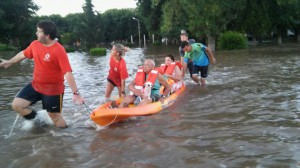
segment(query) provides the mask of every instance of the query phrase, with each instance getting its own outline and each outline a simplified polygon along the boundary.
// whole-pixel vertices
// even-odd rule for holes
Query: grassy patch
[[[90,50],[90,55],[93,56],[105,56],[106,54],[106,48],[93,48],[91,49]]]

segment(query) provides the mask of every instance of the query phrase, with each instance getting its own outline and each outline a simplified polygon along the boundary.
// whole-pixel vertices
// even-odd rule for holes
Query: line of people
[[[19,91],[12,103],[12,109],[29,121],[38,121],[38,112],[29,107],[39,101],[42,101],[43,109],[46,109],[55,126],[65,128],[67,125],[61,113],[65,86],[64,85],[64,79],[66,79],[73,93],[73,100],[75,104],[83,104],[85,100],[80,94],[65,50],[62,45],[55,40],[57,33],[56,25],[49,21],[42,21],[37,24],[37,30],[36,32],[37,40],[33,41],[26,49],[20,52],[9,60],[5,60],[1,59],[0,66],[6,68],[25,59],[34,59],[34,66],[33,77],[32,81]],[[109,66],[110,66],[105,93],[105,99],[108,101],[114,88],[117,87],[118,91],[120,97],[124,98],[123,102],[118,107],[127,107],[129,103],[133,103],[140,98],[139,106],[141,106],[158,100],[162,101],[171,93],[179,89],[182,84],[187,66],[192,79],[198,84],[205,85],[205,81],[208,71],[208,64],[215,64],[215,59],[211,51],[204,45],[188,39],[187,33],[182,31],[181,36],[182,42],[180,48],[181,63],[176,61],[172,55],[165,56],[165,63],[158,68],[155,68],[155,62],[150,59],[145,60],[143,67],[139,68],[136,74],[136,78],[129,84],[128,89],[133,93],[126,96],[125,91],[125,81],[128,77],[126,63],[122,56],[130,49],[120,44],[114,44],[111,52]],[[201,74],[201,79],[198,78],[199,71]],[[144,87],[144,92],[142,92],[141,87]],[[172,84],[167,80],[173,80]],[[163,86],[163,90],[159,89]]]

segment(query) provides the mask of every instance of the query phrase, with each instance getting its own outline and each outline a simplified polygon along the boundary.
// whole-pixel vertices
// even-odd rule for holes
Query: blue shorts
[[[201,78],[206,78],[208,74],[208,66],[200,66],[194,65],[193,68],[193,74],[197,74],[198,75],[200,71],[201,75]]]
[[[32,103],[29,105],[32,105],[41,100],[42,102],[43,109],[45,109],[48,111],[46,112],[56,113],[60,113],[62,109],[63,98],[63,94],[50,96],[42,94],[34,90],[31,83],[29,83],[20,91],[19,92],[16,96],[18,98],[24,99],[29,101]]]

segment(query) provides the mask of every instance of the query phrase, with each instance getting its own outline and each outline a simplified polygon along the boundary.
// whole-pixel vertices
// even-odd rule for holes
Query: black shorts
[[[198,75],[200,71],[201,75],[201,78],[206,78],[208,74],[208,66],[200,66],[194,65],[193,68],[193,74],[197,74]]]
[[[193,62],[194,61],[190,61],[190,59],[187,64],[187,68],[189,69],[190,77],[192,77],[193,71],[193,65],[194,67]]]
[[[117,86],[111,79],[107,78],[107,81],[113,85],[113,86],[117,87]]]
[[[20,91],[19,92],[16,96],[18,98],[24,99],[30,101],[32,105],[41,100],[42,102],[43,109],[45,109],[48,111],[46,112],[56,113],[60,113],[62,109],[63,98],[63,94],[50,96],[42,94],[34,90],[31,83],[29,83]]]

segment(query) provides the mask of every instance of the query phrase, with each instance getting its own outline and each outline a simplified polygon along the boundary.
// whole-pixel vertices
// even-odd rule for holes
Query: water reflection
[[[37,128],[27,131],[19,130],[23,120],[19,121],[12,137],[8,139],[4,138],[9,132],[16,115],[11,111],[10,104],[15,94],[31,79],[33,63],[27,60],[7,70],[0,69],[0,126],[0,152],[0,167],[145,167],[258,167],[299,167],[300,163],[299,140],[300,87],[299,83],[300,49],[299,45],[287,45],[282,47],[268,47],[251,49],[240,51],[225,51],[216,53],[217,64],[210,67],[210,75],[207,80],[208,86],[204,88],[196,86],[191,82],[187,74],[186,80],[188,87],[181,97],[169,108],[156,115],[133,118],[127,121],[112,125],[99,131],[86,128],[83,124],[89,112],[84,106],[73,106],[71,99],[71,89],[67,86],[64,102],[63,113],[70,127],[66,129],[46,128]],[[76,80],[82,94],[86,99],[88,106],[92,109],[97,107],[103,99],[108,71],[109,56],[99,57],[90,57],[83,53],[76,52],[68,54]],[[149,47],[145,49],[133,49],[126,54],[125,58],[130,78],[126,81],[127,85],[133,78],[138,66],[147,58],[154,59],[158,66],[163,61],[165,55],[171,53],[179,59],[177,46]],[[116,89],[112,95],[117,95]],[[40,103],[34,108],[40,108]]]

